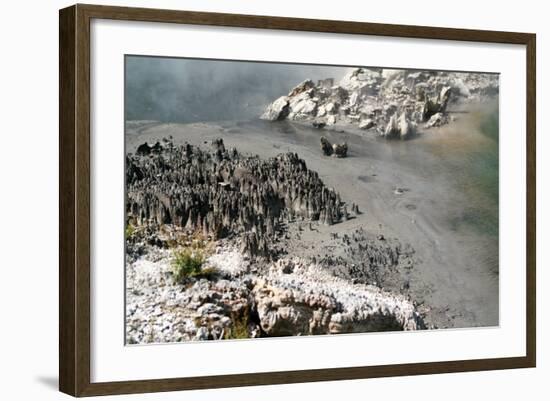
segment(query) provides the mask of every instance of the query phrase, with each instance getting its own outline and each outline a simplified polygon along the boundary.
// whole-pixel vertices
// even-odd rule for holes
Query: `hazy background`
[[[338,80],[348,71],[348,67],[327,67],[311,65],[282,64],[250,62],[132,56],[126,56],[126,66],[125,115],[127,120],[156,120],[164,122],[186,122],[232,120],[245,120],[257,117],[262,113],[265,106],[278,97],[287,94],[292,87],[308,78],[314,80],[332,77]]]

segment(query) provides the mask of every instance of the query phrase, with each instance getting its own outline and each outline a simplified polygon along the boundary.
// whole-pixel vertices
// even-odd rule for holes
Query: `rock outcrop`
[[[326,187],[316,172],[309,170],[303,160],[293,153],[287,153],[265,160],[255,157],[240,155],[236,149],[226,150],[222,140],[214,140],[209,151],[188,144],[177,146],[167,139],[155,153],[147,152],[126,156],[126,183],[127,187],[126,210],[128,221],[138,225],[151,224],[171,224],[218,238],[223,238],[229,235],[242,234],[242,250],[252,256],[270,256],[270,244],[279,232],[282,223],[298,218],[314,221],[320,220],[326,224],[334,224],[342,220],[343,202],[335,191]],[[336,149],[337,155],[346,155],[344,150]]]
[[[429,121],[432,116],[436,114],[445,114],[446,110],[450,98],[451,92],[451,87],[445,85],[441,90],[437,97],[433,97],[433,98],[428,95],[424,96],[426,97],[422,110],[422,121]]]
[[[289,101],[287,96],[282,96],[272,103],[269,106],[264,112],[261,117],[263,119],[272,121],[276,121],[285,119],[288,115],[290,110],[289,107]]]
[[[437,119],[439,124],[444,124],[450,121],[447,117],[448,105],[458,102],[474,102],[499,95],[499,79],[497,74],[399,70],[392,70],[377,68],[355,68],[348,73],[336,85],[332,79],[321,80],[316,84],[310,80],[304,81],[291,90],[288,95],[280,98],[268,106],[261,118],[274,121],[284,119],[299,121],[311,121],[316,128],[329,127],[338,123],[355,125],[364,130],[377,129],[380,134],[388,138],[399,137],[403,139],[411,138],[413,131],[409,129],[415,125],[425,124],[429,127],[436,126],[431,119],[438,114],[444,117]],[[393,116],[397,117],[407,115],[407,124],[392,122],[392,135],[385,134]]]
[[[415,310],[414,305],[401,296],[388,293],[371,286],[352,284],[348,281],[333,275],[316,265],[305,263],[299,259],[282,259],[272,265],[265,277],[258,280],[252,291],[262,331],[271,336],[350,333],[357,332],[414,330],[423,328],[422,320]]]
[[[244,338],[347,333],[358,332],[415,330],[425,328],[423,321],[413,304],[403,296],[390,293],[369,285],[351,283],[347,280],[333,275],[326,269],[298,258],[284,259],[269,264],[263,270],[252,273],[250,263],[239,251],[221,246],[207,261],[208,265],[217,269],[219,276],[212,280],[200,279],[194,280],[184,287],[174,282],[171,275],[169,250],[158,251],[127,264],[126,311],[127,315],[126,338],[128,343],[144,343],[215,340],[230,338]],[[234,336],[238,329],[239,337]]]
[[[404,140],[409,139],[415,134],[416,130],[416,125],[408,119],[405,113],[403,113],[398,117],[396,113],[392,115],[382,135],[387,139],[400,139]]]
[[[333,153],[333,149],[332,145],[325,137],[321,137],[320,140],[320,144],[322,153],[326,156],[331,156]]]
[[[333,155],[338,158],[342,158],[347,157],[347,153],[348,149],[347,143],[343,142],[345,143],[338,144],[336,143],[332,145],[333,147]]]
[[[338,158],[342,158],[347,157],[348,146],[346,142],[340,144],[334,143],[336,144],[332,144],[324,137],[320,137],[320,145],[323,155],[328,156],[333,156]]]

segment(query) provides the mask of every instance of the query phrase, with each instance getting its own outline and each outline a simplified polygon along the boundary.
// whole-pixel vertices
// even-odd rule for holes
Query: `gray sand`
[[[330,232],[348,232],[357,227],[363,227],[367,232],[389,238],[397,238],[402,244],[410,244],[414,250],[414,268],[395,280],[391,290],[399,290],[399,285],[406,280],[410,283],[409,296],[427,312],[428,323],[441,328],[492,326],[498,325],[499,318],[498,257],[498,239],[460,222],[475,202],[483,202],[483,195],[472,194],[461,169],[455,167],[468,162],[460,158],[483,145],[488,139],[480,135],[476,124],[478,116],[473,114],[461,116],[459,121],[440,129],[427,131],[412,141],[384,141],[371,132],[363,132],[346,127],[320,131],[297,123],[260,121],[180,124],[128,121],[126,128],[126,152],[133,152],[143,142],[151,143],[171,135],[176,143],[188,142],[197,146],[221,136],[228,148],[234,146],[241,152],[267,157],[288,151],[295,152],[307,162],[308,168],[317,171],[327,185],[337,190],[348,204],[355,202],[364,213],[356,218],[330,227],[316,225],[316,231],[304,231],[292,252],[310,254],[327,248],[330,244]],[[319,138],[322,134],[332,142],[349,142],[349,157],[341,159],[322,156],[319,146]],[[396,188],[404,189],[402,193],[395,193]]]

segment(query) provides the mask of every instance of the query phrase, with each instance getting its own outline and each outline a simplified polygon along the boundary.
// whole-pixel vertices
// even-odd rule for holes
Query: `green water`
[[[466,158],[461,162],[464,173],[458,175],[459,179],[458,184],[466,193],[470,199],[462,215],[455,217],[452,223],[455,227],[466,224],[481,232],[498,238],[499,224],[499,114],[497,106],[479,115],[478,132],[473,136],[474,140],[476,135],[480,135],[486,139],[480,141],[467,153]]]

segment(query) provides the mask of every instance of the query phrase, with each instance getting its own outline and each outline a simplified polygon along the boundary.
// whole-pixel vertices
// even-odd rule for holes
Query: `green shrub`
[[[218,271],[212,267],[203,267],[206,259],[205,250],[199,249],[183,248],[185,249],[178,250],[174,252],[174,256],[172,262],[172,273],[176,282],[181,282],[188,278],[197,277],[212,278]]]
[[[189,249],[185,249],[174,252],[174,257],[172,263],[172,270],[175,280],[179,282],[186,278],[191,277],[197,276],[201,271],[202,266],[204,262],[204,255],[200,252],[194,252]]]
[[[125,229],[125,238],[127,239],[133,236],[136,231],[136,229],[132,224],[128,223]]]

